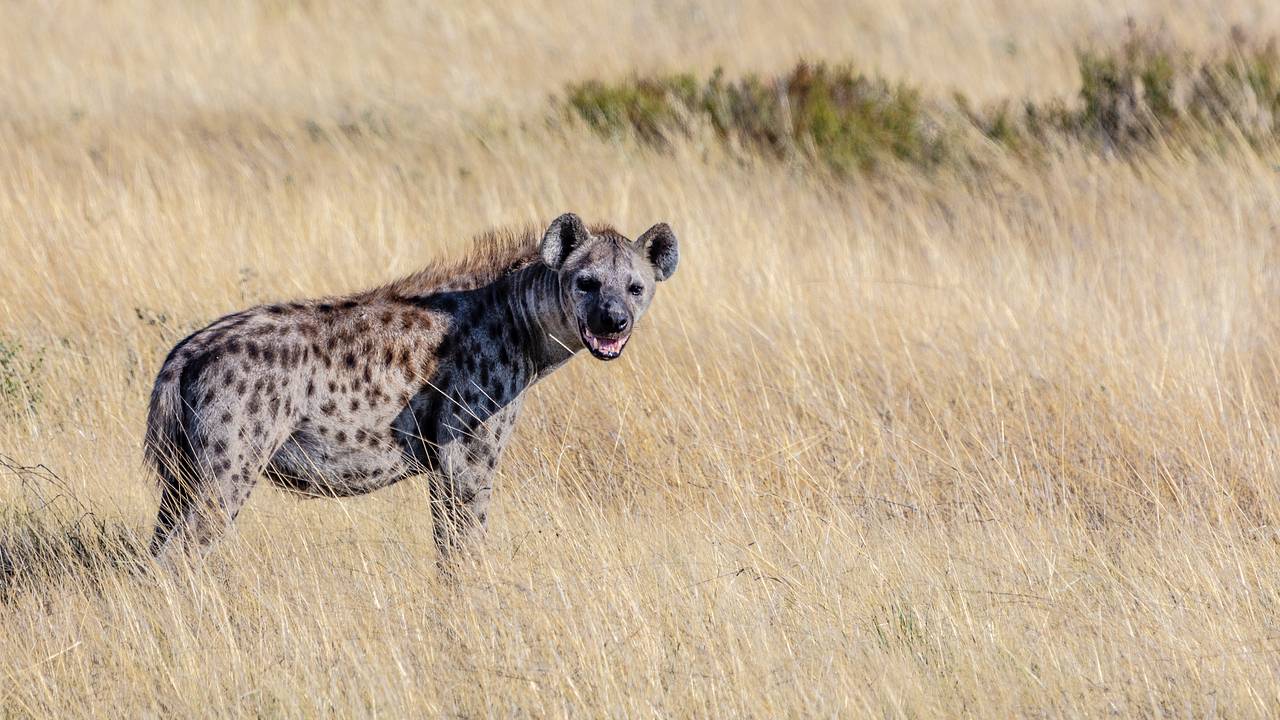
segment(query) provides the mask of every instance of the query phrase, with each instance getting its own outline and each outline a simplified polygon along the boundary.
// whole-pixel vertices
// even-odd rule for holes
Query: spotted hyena
[[[623,352],[634,326],[653,298],[656,283],[672,276],[678,261],[677,241],[667,224],[656,224],[633,242],[609,227],[587,228],[575,214],[565,214],[551,223],[538,242],[535,234],[490,233],[460,264],[434,266],[382,287],[347,297],[262,306],[226,316],[181,341],[166,358],[152,392],[145,443],[146,456],[160,476],[162,494],[151,551],[166,562],[183,550],[204,552],[232,522],[261,476],[278,486],[310,496],[344,497],[365,494],[419,473],[429,476],[437,546],[443,559],[484,532],[494,470],[517,417],[524,391],[585,348],[597,359],[612,360]]]

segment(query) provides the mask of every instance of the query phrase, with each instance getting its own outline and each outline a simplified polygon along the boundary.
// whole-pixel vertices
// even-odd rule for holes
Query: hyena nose
[[[611,333],[617,333],[625,331],[630,326],[630,316],[623,310],[615,307],[611,307],[606,310],[604,318],[605,329]]]

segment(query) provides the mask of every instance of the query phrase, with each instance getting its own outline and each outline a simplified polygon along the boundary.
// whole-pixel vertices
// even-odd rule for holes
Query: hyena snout
[[[624,304],[606,299],[588,317],[587,327],[592,333],[600,335],[615,335],[625,332],[630,329],[632,322],[631,314]]]
[[[612,360],[620,356],[628,341],[633,321],[633,313],[624,303],[605,299],[598,303],[587,312],[584,319],[580,320],[580,331],[584,345],[595,358],[603,360]]]

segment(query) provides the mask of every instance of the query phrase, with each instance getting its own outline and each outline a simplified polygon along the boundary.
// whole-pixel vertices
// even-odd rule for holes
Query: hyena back
[[[168,355],[153,387],[144,452],[161,479],[161,501],[151,550],[166,563],[181,551],[204,551],[229,527],[261,476],[286,489],[312,496],[340,497],[364,494],[421,473],[429,476],[436,542],[443,560],[484,532],[494,470],[518,414],[522,392],[583,349],[605,361],[620,356],[635,323],[651,303],[656,283],[672,275],[678,260],[677,240],[662,222],[632,241],[608,227],[586,228],[578,217],[567,213],[551,223],[538,243],[530,235],[484,238],[470,257],[456,266],[435,266],[384,287],[344,298],[270,305],[228,315],[183,340]]]

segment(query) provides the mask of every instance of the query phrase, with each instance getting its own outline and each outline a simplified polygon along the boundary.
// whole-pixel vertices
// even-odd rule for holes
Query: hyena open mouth
[[[603,360],[611,360],[619,357],[629,340],[629,334],[625,334],[613,336],[604,336],[593,334],[583,323],[579,323],[579,331],[585,346],[594,357]]]

